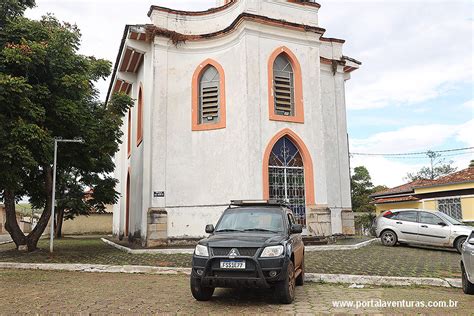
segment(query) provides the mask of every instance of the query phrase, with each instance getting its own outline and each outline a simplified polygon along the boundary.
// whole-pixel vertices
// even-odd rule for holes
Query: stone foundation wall
[[[325,237],[334,235],[333,233],[331,217],[331,210],[326,206],[323,205],[319,206],[311,206],[307,208],[307,213],[306,217],[307,221],[308,234],[311,236]],[[342,235],[355,235],[354,221],[354,217],[353,213],[351,209],[343,209],[340,213],[342,225]]]
[[[168,234],[168,216],[167,212],[163,209],[150,209],[148,213],[147,228],[147,235],[146,246],[148,247],[163,246],[167,244]]]
[[[323,237],[332,235],[331,230],[331,216],[329,208],[325,206],[311,206],[307,208],[307,216],[306,214],[308,234],[312,236],[319,236]]]
[[[344,235],[355,235],[355,231],[354,214],[351,209],[344,209],[341,214],[342,218],[342,231]]]

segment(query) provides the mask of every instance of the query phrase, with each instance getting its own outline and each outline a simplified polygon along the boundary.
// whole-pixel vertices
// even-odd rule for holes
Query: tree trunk
[[[56,217],[56,221],[55,234],[57,239],[61,239],[62,237],[62,228],[64,217],[64,209],[62,208],[58,208],[57,211]]]
[[[45,189],[46,200],[45,207],[39,220],[34,229],[30,233],[27,238],[28,251],[33,251],[37,249],[37,244],[41,236],[44,232],[48,224],[51,215],[52,197],[51,195],[52,191],[52,167],[48,165],[48,166],[44,167],[45,186],[44,191]]]
[[[9,233],[18,250],[23,250],[27,244],[27,239],[26,237],[20,228],[17,221],[15,207],[15,194],[13,190],[4,190],[4,198],[6,215],[6,219],[5,228]]]

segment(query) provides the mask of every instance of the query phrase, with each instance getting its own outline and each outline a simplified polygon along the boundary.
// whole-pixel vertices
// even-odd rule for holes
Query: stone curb
[[[191,268],[167,267],[146,266],[132,265],[112,265],[90,264],[66,264],[24,263],[4,262],[0,262],[0,269],[13,269],[34,270],[57,271],[82,272],[114,273],[127,273],[134,274],[132,273],[151,274],[177,274],[181,273],[190,275]]]
[[[194,251],[194,249],[186,248],[180,248],[158,249],[133,249],[120,245],[109,240],[104,238],[101,238],[102,241],[107,244],[127,253],[134,254],[192,254]],[[305,251],[311,252],[316,251],[344,250],[352,250],[359,249],[363,247],[367,246],[379,240],[378,238],[374,238],[357,244],[351,245],[334,245],[312,246],[305,246]]]
[[[55,264],[33,263],[20,263],[0,262],[0,269],[18,269],[59,271],[82,272],[117,273],[125,273],[158,274],[162,275],[171,274],[184,274],[189,275],[192,268],[166,267],[145,266],[133,265],[111,265],[89,264]],[[312,282],[341,283],[373,285],[408,286],[418,285],[442,287],[450,287],[461,288],[461,279],[455,279],[427,278],[403,277],[377,276],[334,274],[305,273],[305,282]]]
[[[371,244],[379,241],[379,239],[378,238],[374,238],[369,240],[355,244],[351,245],[332,245],[312,246],[305,246],[305,251],[322,251],[341,250],[355,250],[367,246]]]
[[[132,254],[193,254],[194,252],[194,248],[190,248],[158,249],[133,249],[120,245],[109,240],[104,238],[101,238],[102,241],[107,244],[127,253]]]
[[[1,240],[0,245],[11,243],[14,241],[12,240],[8,240],[10,241],[2,241]]]
[[[447,287],[452,287],[461,288],[461,279],[444,279],[440,278],[414,277],[403,277],[381,276],[356,275],[338,274],[327,274],[305,273],[305,281],[314,282],[341,283],[361,284],[372,285],[406,286],[422,285],[426,286]]]

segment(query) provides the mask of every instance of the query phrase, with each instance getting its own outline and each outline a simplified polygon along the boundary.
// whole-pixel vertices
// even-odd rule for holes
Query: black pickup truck
[[[273,288],[282,303],[291,303],[295,296],[295,285],[303,285],[304,279],[304,246],[301,235],[302,226],[296,223],[292,211],[284,205],[270,201],[232,201],[231,205],[224,211],[215,228],[211,225],[207,225],[205,229],[209,236],[199,241],[195,249],[192,262],[192,271],[190,280],[191,292],[195,299],[201,301],[210,300],[216,287],[246,287]]]

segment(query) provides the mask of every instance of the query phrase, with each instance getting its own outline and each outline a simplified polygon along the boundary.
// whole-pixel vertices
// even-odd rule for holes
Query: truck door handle
[[[428,228],[428,226],[426,225],[421,225],[422,228]]]
[[[396,224],[402,224],[402,222],[398,221],[397,220]]]

